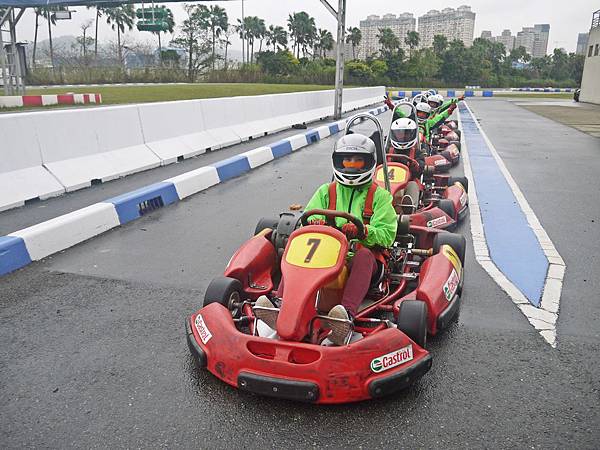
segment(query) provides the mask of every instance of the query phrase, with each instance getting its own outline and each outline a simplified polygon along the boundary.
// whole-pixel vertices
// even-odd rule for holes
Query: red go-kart
[[[356,244],[333,226],[308,224],[309,217],[319,214],[331,219],[341,217],[356,224],[359,240],[365,236],[363,221],[347,213],[329,210],[310,210],[303,213],[283,213],[278,220],[260,220],[255,236],[244,243],[231,259],[222,276],[213,280],[206,291],[203,307],[185,320],[188,345],[198,365],[207,369],[219,379],[242,390],[282,398],[315,403],[340,403],[357,401],[388,395],[411,385],[428,371],[431,365],[431,356],[425,347],[428,333],[434,335],[449,325],[458,310],[462,291],[465,237],[438,229],[414,225],[404,216],[400,216],[396,241],[391,248],[378,251],[379,268],[371,283],[371,287],[353,321],[330,318],[326,314],[335,305],[340,303],[348,272],[346,264],[347,254]],[[256,306],[256,299],[264,294],[272,300],[273,307]],[[370,119],[376,123],[382,136],[379,122],[371,114],[356,115],[361,120]],[[275,288],[285,279],[281,298],[277,298]],[[340,341],[346,344],[340,346],[332,344]]]
[[[464,217],[468,210],[468,181],[466,177],[454,177],[435,173],[429,165],[425,167],[424,175],[419,178],[415,178],[409,169],[410,165],[414,165],[418,162],[405,155],[388,153],[387,173],[396,213],[408,215],[411,224],[448,230],[453,230]],[[375,180],[380,186],[385,187],[384,168],[381,164],[376,170]]]

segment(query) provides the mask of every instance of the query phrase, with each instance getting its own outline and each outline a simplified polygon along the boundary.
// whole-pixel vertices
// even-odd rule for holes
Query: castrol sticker
[[[448,279],[443,287],[443,291],[445,296],[448,301],[451,301],[458,287],[459,283],[459,277],[455,269],[453,269]]]
[[[413,352],[412,345],[410,344],[405,347],[382,356],[376,358],[371,361],[371,370],[375,373],[379,373],[390,369],[412,360],[413,358]]]
[[[468,196],[466,192],[465,193],[464,191],[459,200],[462,208],[463,205],[464,207],[467,202]]]
[[[208,341],[212,338],[212,335],[205,323],[201,315],[199,313],[196,317],[195,322],[195,326],[198,333],[202,342],[202,343],[206,345]]]
[[[427,222],[427,227],[431,227],[436,228],[440,226],[444,225],[447,223],[447,219],[446,216],[444,216],[434,219],[431,220]]]

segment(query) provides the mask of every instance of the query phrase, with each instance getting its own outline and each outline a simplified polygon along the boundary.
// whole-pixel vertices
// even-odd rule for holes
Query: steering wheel
[[[410,167],[411,166],[418,166],[418,162],[414,159],[404,154],[389,153],[385,156],[392,161],[397,160],[398,162],[405,163]]]
[[[308,218],[314,215],[322,215],[328,218],[334,218],[338,217],[343,218],[351,222],[356,226],[357,230],[357,239],[362,240],[366,238],[364,225],[362,221],[353,215],[346,212],[334,210],[324,209],[312,209],[304,212],[300,218],[300,220],[303,226],[309,225]]]

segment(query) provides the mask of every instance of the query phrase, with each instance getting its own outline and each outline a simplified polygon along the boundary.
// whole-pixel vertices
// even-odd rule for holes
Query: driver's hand
[[[358,230],[355,224],[350,222],[348,222],[342,226],[342,231],[346,236],[349,240],[352,239],[356,238],[357,234],[358,234]]]
[[[311,219],[313,220],[309,220],[309,224],[312,225],[326,225],[326,221],[323,219]]]
[[[463,101],[465,98],[464,94],[458,97],[458,101]]]

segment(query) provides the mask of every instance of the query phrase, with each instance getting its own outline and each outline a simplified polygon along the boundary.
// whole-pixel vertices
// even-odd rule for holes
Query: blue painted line
[[[512,191],[475,122],[473,117],[463,104],[459,104],[464,135],[467,145],[478,197],[483,225],[491,259],[498,268],[527,298],[535,307],[539,306],[549,264],[536,236],[532,230]]]
[[[32,261],[26,247],[23,239],[19,237],[9,236],[2,236],[0,239],[0,275],[4,275],[27,265],[31,263]]]
[[[286,155],[292,153],[292,148],[291,144],[289,140],[282,140],[270,146],[274,158],[278,158]],[[334,125],[338,130],[335,132],[339,132],[339,127],[338,129],[337,124],[330,126],[330,131]]]
[[[456,94],[455,90],[448,90],[447,93],[447,97],[455,97],[456,95]]]
[[[174,184],[170,182],[159,182],[119,196],[108,199],[104,203],[113,203],[119,217],[120,224],[122,225],[138,218],[146,213],[167,205],[180,201]]]
[[[338,123],[333,123],[335,124],[329,125],[330,134],[337,134],[340,130],[337,124]],[[290,153],[291,151],[291,143],[290,145]],[[272,146],[271,148],[273,149]]]
[[[251,170],[249,162],[246,156],[241,155],[237,155],[218,162],[212,165],[216,168],[221,182],[223,182],[227,180],[238,176],[246,172]]]

